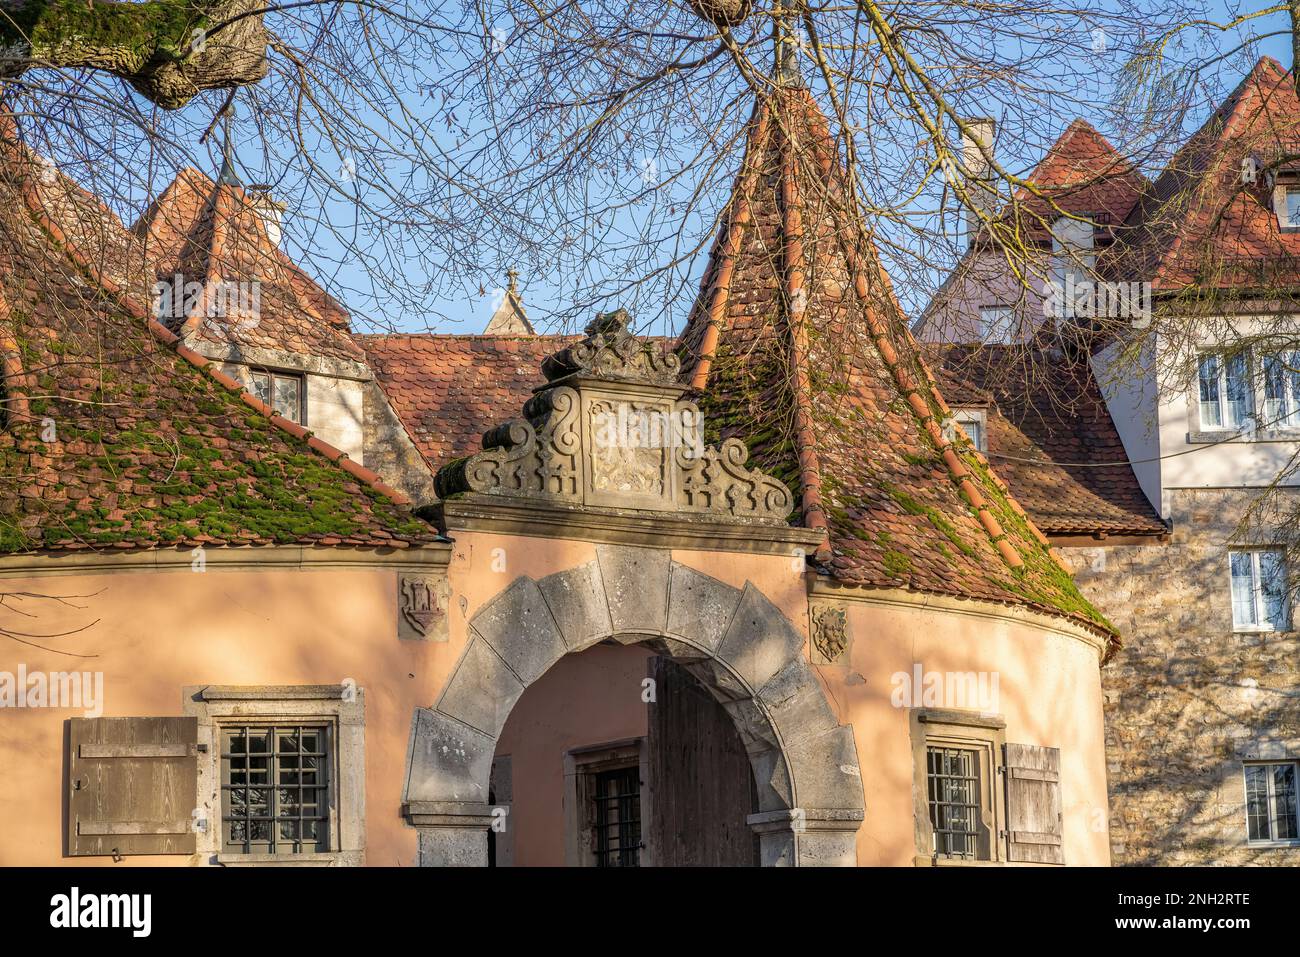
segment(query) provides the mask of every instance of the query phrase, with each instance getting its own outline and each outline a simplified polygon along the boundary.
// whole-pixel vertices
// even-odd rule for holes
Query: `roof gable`
[[[135,292],[149,287],[112,278],[113,251],[131,249],[130,234],[101,235],[103,248],[80,244],[66,228],[69,203],[85,209],[94,200],[63,176],[42,177],[32,156],[11,141],[0,145],[0,346],[4,361],[5,419],[0,434],[0,480],[11,492],[0,497],[0,551],[287,543],[405,547],[437,539],[434,529],[411,515],[400,496],[330,446],[277,416],[153,320]]]

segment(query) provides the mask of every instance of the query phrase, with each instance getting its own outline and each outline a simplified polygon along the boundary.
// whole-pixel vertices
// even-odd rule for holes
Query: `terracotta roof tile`
[[[951,405],[981,408],[986,413],[988,457],[1039,528],[1049,535],[1163,535],[1167,530],[1143,492],[1127,459],[1127,454],[1087,361],[1068,359],[1061,351],[1031,347],[985,345],[936,347],[930,355],[945,397]],[[1114,467],[1097,467],[1112,461]]]
[[[148,314],[149,276],[128,232],[72,181],[44,169],[11,138],[0,138],[0,351],[4,356],[5,415],[0,433],[0,552],[209,545],[334,542],[402,548],[438,539],[432,527],[419,520],[374,475],[271,412],[187,348]]]
[[[1115,637],[1112,628],[1081,595],[1006,487],[966,441],[953,447],[941,433],[946,407],[910,333],[846,185],[846,175],[824,116],[806,90],[787,87],[760,98],[750,128],[745,159],[707,267],[700,297],[679,342],[686,378],[698,387],[710,439],[736,437],[749,444],[752,463],[790,484],[804,525],[829,529],[828,547],[817,555],[817,566],[839,580],[863,586],[901,588],[1025,606],[1067,618]]]

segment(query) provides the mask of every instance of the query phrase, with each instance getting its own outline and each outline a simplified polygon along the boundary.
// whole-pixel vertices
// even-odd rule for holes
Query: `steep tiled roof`
[[[1049,225],[1062,211],[1090,218],[1100,226],[1117,226],[1129,214],[1147,183],[1142,173],[1087,121],[1080,118],[1074,120],[1057,140],[1027,179],[1044,195],[1038,195],[1022,187],[1017,194],[1018,211],[1030,235],[1040,242],[1050,242]],[[1104,232],[1098,239],[1105,239],[1109,234]]]
[[[148,282],[130,236],[108,211],[66,178],[38,164],[9,134],[0,138],[0,352],[3,356],[4,415],[0,432],[0,552],[167,545],[304,543],[406,547],[436,539],[434,529],[411,515],[400,496],[327,444],[279,417],[157,323],[147,309]]]
[[[1117,279],[1152,281],[1153,291],[1177,291],[1188,286],[1242,289],[1300,285],[1300,232],[1282,232],[1272,208],[1268,179],[1263,173],[1284,157],[1300,154],[1300,104],[1289,73],[1270,57],[1264,57],[1209,119],[1174,156],[1170,163],[1144,194],[1124,225],[1121,240],[1101,267]],[[1241,160],[1252,155],[1263,165],[1256,185],[1241,183]]]
[[[1161,535],[1167,531],[1140,487],[1087,361],[1069,359],[1058,350],[990,345],[939,347],[932,358],[942,392],[951,405],[985,409],[989,459],[1038,527],[1048,535]]]
[[[364,347],[372,369],[397,414],[430,467],[435,470],[455,458],[480,450],[482,433],[500,422],[519,416],[534,387],[546,382],[540,368],[543,359],[579,338],[553,336],[360,335],[355,338]]]
[[[260,303],[256,314],[242,309],[201,308],[186,316],[179,305],[161,319],[188,344],[201,340],[221,344],[229,343],[303,355],[362,361],[363,354],[349,334],[349,315],[271,241],[256,199],[240,186],[216,182],[194,169],[183,169],[133,227],[149,258],[156,263],[157,279],[175,285],[177,273],[184,283],[205,284],[209,298],[218,295],[224,282],[237,291],[240,283],[256,283]]]
[[[703,279],[701,295],[679,342],[687,378],[698,390],[707,428],[750,445],[751,463],[788,482],[795,495],[803,525],[828,529],[828,544],[815,557],[819,569],[844,583],[911,590],[1027,606],[1113,633],[1049,551],[1046,539],[968,443],[950,444],[940,426],[948,411],[911,335],[853,201],[827,122],[806,89],[786,87],[760,97],[750,126],[745,158]]]

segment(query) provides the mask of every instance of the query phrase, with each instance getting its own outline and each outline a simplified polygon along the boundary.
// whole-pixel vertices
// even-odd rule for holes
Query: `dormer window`
[[[268,370],[251,370],[251,377],[253,392],[258,398],[272,408],[275,413],[292,422],[302,425],[306,425],[306,416],[304,378],[302,375]]]
[[[1280,225],[1285,228],[1300,228],[1300,185],[1285,187],[1283,208],[1279,211],[1281,217]]]
[[[951,442],[956,440],[959,428],[969,440],[975,449],[983,453],[987,451],[986,436],[986,417],[983,409],[954,409],[945,434]]]

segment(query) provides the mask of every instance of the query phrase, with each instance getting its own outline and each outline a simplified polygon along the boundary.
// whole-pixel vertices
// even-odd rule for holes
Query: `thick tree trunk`
[[[178,109],[203,89],[240,87],[258,82],[267,74],[267,36],[260,13],[235,18],[266,6],[265,0],[148,0],[134,3],[115,0],[0,0],[0,76],[16,76],[35,66],[100,69],[126,79],[142,95],[165,109]]]

